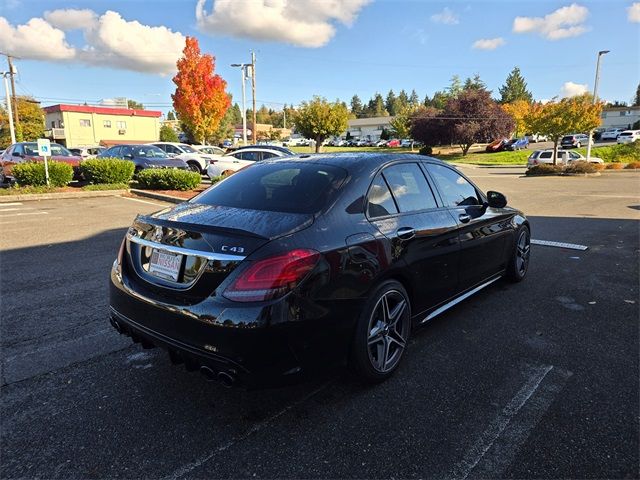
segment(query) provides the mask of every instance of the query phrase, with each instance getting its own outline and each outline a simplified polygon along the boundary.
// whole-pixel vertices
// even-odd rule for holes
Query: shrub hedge
[[[12,174],[19,186],[42,186],[46,185],[45,167],[43,162],[27,162],[14,165],[12,169]],[[48,161],[48,169],[50,182],[50,186],[55,187],[61,187],[65,186],[72,181],[74,173],[72,166],[66,163],[53,161]]]
[[[95,184],[120,184],[127,183],[132,179],[135,166],[133,162],[127,160],[123,160],[115,158],[103,158],[99,159],[92,159],[83,161],[80,165],[80,170],[84,178],[88,181]]]
[[[555,175],[563,172],[563,165],[543,164],[533,166],[526,171],[526,175],[530,176],[543,175]]]
[[[184,170],[164,169],[143,169],[137,175],[137,180],[141,188],[145,189],[168,190],[191,190],[197,187],[201,183],[201,178],[200,174],[193,172]]]
[[[419,154],[422,155],[428,156],[432,155],[433,151],[432,147],[430,146],[424,146],[419,149]]]
[[[625,168],[628,169],[640,169],[640,161],[636,161],[632,162],[628,163]]]
[[[564,167],[564,173],[573,174],[577,174],[596,173],[597,169],[594,164],[584,161],[579,161],[575,162],[572,162]]]

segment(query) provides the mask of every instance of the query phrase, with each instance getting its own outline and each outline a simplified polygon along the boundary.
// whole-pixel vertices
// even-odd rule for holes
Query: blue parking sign
[[[38,155],[44,157],[51,156],[51,151],[50,140],[46,139],[38,139],[37,141]]]

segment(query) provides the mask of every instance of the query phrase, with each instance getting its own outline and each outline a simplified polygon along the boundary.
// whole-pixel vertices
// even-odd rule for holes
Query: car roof
[[[422,161],[427,161],[440,164],[447,164],[437,158],[416,154],[400,153],[396,154],[392,153],[362,152],[341,152],[339,153],[300,154],[277,159],[271,159],[263,161],[265,162],[297,162],[327,164],[344,168],[353,167],[357,169],[366,166],[376,168],[392,161],[409,161],[413,162]]]

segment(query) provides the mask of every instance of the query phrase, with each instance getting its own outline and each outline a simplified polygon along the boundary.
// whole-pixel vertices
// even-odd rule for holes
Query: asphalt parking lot
[[[165,206],[161,202],[119,197],[0,203],[1,373],[1,478],[508,478],[637,478],[639,474],[639,320],[640,173],[618,172],[590,178],[523,178],[521,168],[462,168],[483,188],[501,191],[530,216],[533,238],[587,245],[586,252],[533,245],[531,269],[525,282],[515,285],[499,282],[414,332],[404,363],[391,381],[371,388],[360,385],[341,372],[292,387],[255,391],[228,389],[171,364],[163,351],[142,349],[110,328],[107,315],[107,274],[125,230],[137,212],[151,212]]]

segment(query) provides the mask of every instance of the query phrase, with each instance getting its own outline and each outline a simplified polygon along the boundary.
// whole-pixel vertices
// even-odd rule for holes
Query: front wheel
[[[528,270],[530,259],[530,233],[529,229],[526,225],[522,225],[517,232],[516,240],[512,254],[507,267],[506,277],[509,281],[516,282],[522,281],[525,277]]]
[[[351,366],[359,378],[368,383],[379,383],[391,376],[398,366],[408,342],[411,328],[411,309],[408,296],[404,288],[399,282],[391,280],[383,283],[374,290],[367,303],[357,323],[351,358]]]
[[[576,144],[576,148],[580,148],[581,147],[581,143],[579,142]]]

